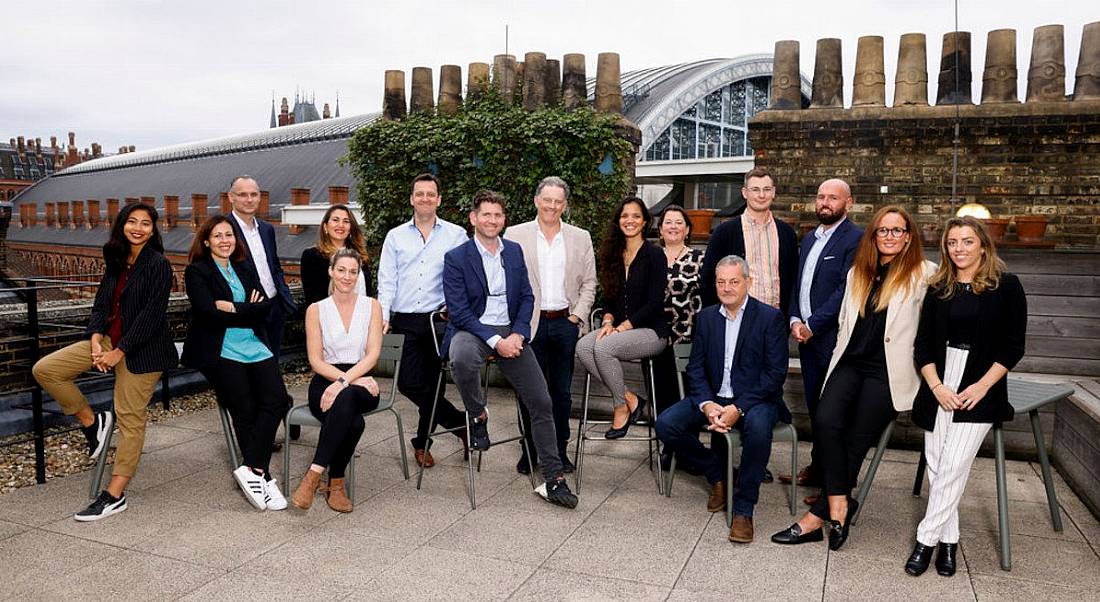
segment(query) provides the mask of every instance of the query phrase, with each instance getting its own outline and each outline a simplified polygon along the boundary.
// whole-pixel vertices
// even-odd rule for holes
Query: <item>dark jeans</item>
[[[357,444],[365,428],[365,423],[362,414],[376,409],[379,404],[379,397],[370,393],[367,389],[356,385],[348,386],[336,396],[332,406],[326,412],[321,410],[320,403],[323,392],[333,382],[315,373],[310,383],[308,394],[308,401],[311,414],[322,423],[313,463],[328,468],[329,478],[344,478],[345,470],[353,455]],[[345,372],[353,366],[352,364],[335,364],[336,368]]]
[[[243,459],[243,465],[269,472],[268,468],[274,439],[279,423],[284,418],[287,393],[276,358],[272,357],[258,362],[243,363],[221,358],[215,367],[204,372],[204,376],[213,384],[218,402],[229,411]]]
[[[438,424],[448,429],[465,426],[464,414],[444,397],[441,387],[434,424],[430,424],[433,398],[440,371],[441,362],[433,339],[436,335],[430,323],[430,314],[391,313],[390,332],[405,335],[400,374],[397,385],[400,393],[411,400],[420,409],[416,435],[411,441],[414,449],[425,449],[428,432]],[[460,439],[464,439],[463,433],[455,433]]]
[[[724,480],[726,472],[727,450],[725,435],[712,434],[710,450],[706,448],[699,439],[700,432],[709,423],[694,401],[684,399],[665,410],[658,418],[656,424],[657,436],[671,451],[684,460],[702,468],[709,484],[713,485]],[[774,425],[778,419],[778,407],[770,402],[753,405],[738,421],[733,427],[740,433],[742,449],[737,487],[734,497],[733,513],[752,518],[754,507],[759,497],[759,490],[770,456]],[[728,405],[733,400],[718,398],[715,403]]]
[[[540,467],[544,479],[548,482],[562,475],[562,465],[555,440],[556,432],[551,400],[545,380],[530,346],[525,346],[520,355],[514,358],[497,358],[495,364],[515,390],[521,406],[525,406],[531,417],[532,426],[531,430],[537,454],[542,460]],[[458,331],[452,339],[449,352],[453,378],[460,392],[467,411],[472,417],[480,415],[486,406],[481,379],[481,370],[492,351],[485,341],[466,331]],[[502,336],[508,336],[511,330],[506,326],[497,326],[495,331]]]
[[[809,344],[798,344],[799,354],[802,377],[804,388],[804,396],[812,426],[815,419],[824,379],[827,372],[836,338],[835,330],[819,340],[816,334]],[[816,449],[812,446],[810,468],[813,473],[820,473],[819,466],[821,462]]]
[[[551,319],[541,319],[536,335],[530,344],[546,381],[552,404],[552,411],[556,431],[557,447],[559,458],[564,462],[570,434],[570,425],[569,421],[572,403],[571,387],[574,372],[575,350],[578,338],[579,326],[573,323],[566,317]],[[533,439],[530,416],[525,406],[521,404],[520,409],[524,427],[532,457],[529,462],[533,465],[537,463],[538,458]]]
[[[884,429],[898,414],[893,405],[885,366],[841,359],[826,383],[818,406],[814,429],[814,447],[818,453],[825,485],[823,493],[809,511],[825,520],[830,519],[827,495],[849,495],[857,481],[866,453],[877,441]]]

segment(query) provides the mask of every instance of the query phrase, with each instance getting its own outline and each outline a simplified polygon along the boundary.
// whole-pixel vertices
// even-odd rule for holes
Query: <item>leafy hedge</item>
[[[611,208],[632,189],[633,176],[625,166],[633,151],[631,145],[614,131],[617,117],[585,108],[567,112],[559,106],[532,112],[505,103],[492,91],[476,101],[469,102],[455,115],[413,114],[401,121],[377,121],[357,131],[349,144],[349,153],[344,159],[356,179],[364,217],[364,234],[370,247],[379,247],[389,229],[411,218],[410,182],[417,174],[431,171],[443,181],[441,215],[448,220],[466,227],[470,199],[477,190],[488,187],[508,197],[508,223],[520,223],[534,218],[533,194],[539,180],[552,174],[564,178],[571,187],[570,209],[565,221],[591,231],[595,240],[601,237]]]

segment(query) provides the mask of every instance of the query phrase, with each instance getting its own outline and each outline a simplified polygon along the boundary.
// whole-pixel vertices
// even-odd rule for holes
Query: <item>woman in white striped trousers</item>
[[[904,568],[909,575],[918,576],[927,570],[935,550],[937,573],[948,577],[956,572],[956,553],[960,536],[958,508],[974,459],[992,424],[1012,419],[1013,411],[1007,399],[1006,375],[1023,356],[1027,318],[1026,297],[1018,279],[1007,271],[982,223],[975,218],[951,218],[945,226],[941,244],[941,262],[925,297],[914,348],[916,362],[924,379],[912,411],[913,422],[925,430],[925,451],[930,487],[927,511],[917,530],[915,546]]]

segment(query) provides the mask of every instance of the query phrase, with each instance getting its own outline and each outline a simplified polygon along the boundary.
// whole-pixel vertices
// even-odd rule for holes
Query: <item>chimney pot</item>
[[[87,200],[87,228],[91,229],[99,225],[100,221],[100,202],[97,200]]]
[[[220,209],[220,213],[224,215],[228,215],[232,210],[232,206],[229,200],[228,192],[221,192],[219,195]]]
[[[120,200],[116,198],[107,198],[107,218],[104,223],[105,227],[110,228],[118,218]]]
[[[270,206],[270,198],[269,191],[264,190],[260,192],[260,202],[257,209],[257,216],[261,219],[267,220],[269,218]]]
[[[84,202],[79,200],[71,201],[71,210],[72,218],[70,227],[73,229],[84,226]]]
[[[49,228],[54,226],[56,222],[55,203],[47,200],[46,204],[45,226]]]
[[[165,210],[161,217],[161,226],[165,229],[172,229],[177,225],[179,216],[179,197],[175,195],[164,195]]]
[[[192,209],[191,207],[191,221],[190,223],[192,231],[196,231],[207,218],[207,212],[208,198],[206,194],[194,193],[191,196]]]
[[[345,186],[328,186],[329,204],[332,205],[347,205],[349,197],[349,187]]]
[[[310,188],[291,187],[291,205],[296,206],[310,205]],[[290,234],[297,235],[304,231],[304,226],[290,225],[289,230]]]

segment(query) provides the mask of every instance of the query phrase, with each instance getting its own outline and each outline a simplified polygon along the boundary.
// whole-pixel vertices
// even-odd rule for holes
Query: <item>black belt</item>
[[[569,316],[569,308],[557,310],[540,310],[540,318],[545,320],[550,319],[554,319],[565,318]]]

